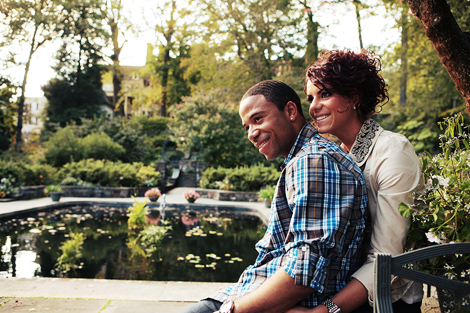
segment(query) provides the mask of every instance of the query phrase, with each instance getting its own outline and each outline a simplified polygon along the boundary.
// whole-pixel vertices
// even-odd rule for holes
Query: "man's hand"
[[[314,291],[314,289],[309,287],[294,285],[294,279],[287,274],[283,268],[279,268],[277,272],[262,284],[259,288],[244,296],[235,300],[235,307],[234,311],[237,313],[281,313],[285,312],[294,306]]]

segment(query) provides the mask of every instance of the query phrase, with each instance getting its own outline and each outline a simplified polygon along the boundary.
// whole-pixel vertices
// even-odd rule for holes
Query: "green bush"
[[[22,182],[23,186],[49,185],[57,182],[57,176],[58,170],[52,166],[48,164],[33,164],[29,165],[26,165],[24,169],[24,178]]]
[[[115,161],[120,160],[122,156],[126,152],[124,148],[119,144],[113,141],[107,134],[102,132],[98,133],[93,133],[89,135],[82,139],[80,143],[84,159],[101,159]]]
[[[21,185],[22,181],[23,183],[25,179],[25,165],[20,163],[17,163],[13,161],[4,161],[0,160],[0,179],[3,178],[7,178],[10,180],[14,180],[16,185]]]
[[[27,164],[23,162],[7,161],[0,160],[0,178],[7,178],[11,180],[12,178],[15,183],[15,186],[23,186],[46,185],[51,184],[55,182],[57,178],[57,169],[47,164]]]
[[[55,167],[59,167],[69,162],[77,161],[82,159],[81,144],[81,139],[77,137],[75,131],[69,127],[60,129],[52,136],[50,140],[44,143],[44,147],[46,148],[45,154],[45,158],[47,163]]]
[[[249,167],[239,167],[232,169],[219,167],[217,168],[209,168],[204,171],[201,181],[201,187],[211,189],[221,189],[237,191],[255,191],[257,192],[266,185],[276,185],[280,175],[280,172],[273,166],[267,166],[261,164]]]
[[[153,168],[148,166],[142,166],[138,171],[136,177],[137,178],[139,182],[139,186],[152,187],[158,186],[160,182],[161,178],[161,174]]]
[[[151,167],[144,166],[144,164],[139,162],[131,163],[114,162],[107,160],[100,160],[89,159],[76,162],[72,162],[64,165],[58,175],[60,181],[68,177],[72,177],[76,179],[98,185],[112,187],[117,187],[121,186],[126,187],[136,187],[145,186],[147,180],[152,180],[158,184],[161,179],[161,174]]]

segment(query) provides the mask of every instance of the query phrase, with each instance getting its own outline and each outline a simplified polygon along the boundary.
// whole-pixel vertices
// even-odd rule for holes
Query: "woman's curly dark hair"
[[[363,121],[382,110],[382,106],[386,104],[389,100],[388,93],[388,87],[383,78],[379,73],[381,69],[381,59],[372,52],[366,52],[356,53],[348,49],[341,50],[323,51],[317,61],[309,66],[307,70],[305,85],[309,81],[316,86],[320,86],[356,102],[359,118]]]

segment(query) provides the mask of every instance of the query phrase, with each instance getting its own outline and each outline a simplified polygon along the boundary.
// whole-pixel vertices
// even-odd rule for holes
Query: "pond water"
[[[235,214],[229,210],[201,210],[195,211],[167,208],[163,217],[158,210],[151,211],[147,217],[148,225],[167,225],[172,228],[163,239],[158,252],[146,257],[129,244],[136,236],[130,232],[127,225],[127,209],[118,207],[74,206],[15,217],[0,219],[0,277],[60,277],[57,265],[58,259],[63,253],[62,244],[73,237],[74,232],[84,234],[84,240],[74,270],[67,273],[66,277],[135,280],[178,281],[234,282],[245,268],[254,262],[257,255],[254,246],[264,233],[267,228],[258,217],[245,214]]]

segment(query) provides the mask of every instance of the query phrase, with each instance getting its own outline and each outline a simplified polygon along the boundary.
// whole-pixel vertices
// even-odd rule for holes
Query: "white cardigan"
[[[400,215],[398,207],[401,202],[409,204],[413,202],[413,193],[417,187],[423,185],[423,178],[420,164],[414,149],[405,136],[384,130],[375,120],[369,119],[363,125],[349,153],[357,165],[363,170],[368,192],[369,223],[365,240],[364,251],[368,251],[365,263],[353,276],[361,282],[368,290],[369,301],[372,306],[374,278],[374,253],[390,253],[392,256],[403,253],[411,220]],[[392,280],[392,301],[394,302],[400,299],[409,304],[421,301],[423,294],[423,285],[397,277]]]

